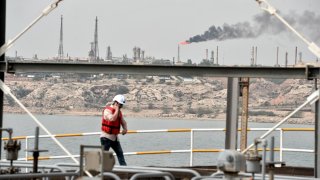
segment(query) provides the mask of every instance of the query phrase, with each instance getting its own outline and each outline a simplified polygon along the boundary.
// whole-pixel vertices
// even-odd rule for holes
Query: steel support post
[[[6,0],[0,0],[0,48],[4,43],[5,45],[5,40],[6,22]],[[2,128],[3,124],[3,93],[4,92],[0,91],[0,128]],[[2,132],[0,132],[0,156],[1,158],[2,141],[1,142],[2,136]],[[4,72],[0,72],[0,78],[4,83]],[[5,54],[3,54],[0,58],[0,62],[4,62],[5,60]]]
[[[238,120],[238,112],[239,92],[239,78],[230,78],[229,76],[228,80],[227,95],[227,101],[226,120],[226,128],[225,145],[225,149],[231,149],[236,150],[237,148],[237,140]]]
[[[241,83],[240,81],[242,96],[242,100],[241,117],[241,121],[240,146],[240,151],[242,151],[246,149],[247,145],[247,136],[248,118],[248,113],[249,95],[249,78],[241,78]]]
[[[319,164],[320,164],[320,145],[320,138],[318,137],[320,133],[320,125],[319,121],[320,117],[319,111],[320,113],[319,107],[320,109],[320,100],[317,100],[315,103],[315,147],[315,157],[314,174],[315,178],[319,178],[320,168]],[[317,89],[317,78],[315,78],[314,81],[314,87],[316,91]]]

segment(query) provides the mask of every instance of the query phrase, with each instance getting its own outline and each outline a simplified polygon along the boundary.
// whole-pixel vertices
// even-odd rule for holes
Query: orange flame
[[[183,41],[178,44],[182,45],[186,45],[191,43],[187,41]]]

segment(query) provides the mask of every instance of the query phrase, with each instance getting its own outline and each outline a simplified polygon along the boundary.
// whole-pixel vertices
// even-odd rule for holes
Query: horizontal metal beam
[[[59,63],[37,62],[27,63],[29,62],[22,62],[10,61],[6,63],[0,61],[0,72],[16,73],[31,72],[62,72],[85,73],[127,74],[159,75],[185,75],[194,76],[217,77],[239,77],[262,78],[276,78],[307,79],[319,78],[319,67],[292,67],[288,68],[282,67],[255,67],[247,66],[249,67],[239,66],[186,66],[164,65],[133,65],[117,64],[95,63]]]
[[[79,175],[79,173],[73,172],[69,172],[67,173],[31,173],[25,174],[27,173],[19,174],[2,174],[0,177],[0,179],[28,179],[37,178],[50,177],[54,178],[63,177],[78,177]]]

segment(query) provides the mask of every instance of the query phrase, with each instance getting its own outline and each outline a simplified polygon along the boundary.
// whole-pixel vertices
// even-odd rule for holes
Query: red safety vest
[[[111,121],[104,119],[104,110],[107,109],[111,111],[113,115],[115,113],[115,109],[109,106],[108,106],[103,110],[102,117],[102,129],[101,127],[102,131],[103,131],[109,134],[114,134],[116,135],[120,133],[120,124],[122,123],[120,123],[122,119],[122,114],[120,110],[119,115],[117,119],[118,120],[112,121]]]

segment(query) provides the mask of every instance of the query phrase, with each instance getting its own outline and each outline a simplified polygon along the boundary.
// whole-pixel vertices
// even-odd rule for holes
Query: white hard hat
[[[122,95],[117,95],[113,98],[113,102],[117,101],[117,102],[121,104],[125,104],[125,97]]]

